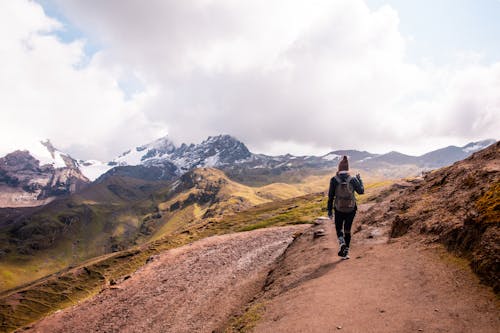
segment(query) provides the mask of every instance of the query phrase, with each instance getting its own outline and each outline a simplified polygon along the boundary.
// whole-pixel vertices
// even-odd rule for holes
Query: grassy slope
[[[274,200],[294,197],[310,193],[315,187],[304,190],[299,188],[303,185],[273,184],[261,187],[249,187],[230,180],[221,171],[212,169],[201,169],[194,172],[199,178],[194,187],[172,194],[171,188],[167,182],[149,182],[127,177],[112,177],[101,183],[95,184],[78,194],[50,204],[16,224],[13,237],[12,225],[0,227],[0,273],[0,291],[13,288],[97,256],[123,249],[165,236],[208,215],[212,217],[231,213]],[[219,187],[211,200],[194,205],[188,199],[191,194],[195,199],[212,191],[214,186]],[[186,202],[186,206],[174,211],[168,208],[177,202]]]
[[[152,201],[143,197],[147,194],[140,187],[158,185],[141,182],[131,179],[114,179],[111,183],[96,184],[92,188],[72,197],[52,203],[17,224],[14,230],[16,237],[12,236],[12,226],[4,227],[0,232],[0,244],[6,253],[2,257],[0,263],[0,290],[5,290],[26,283],[55,272],[65,267],[78,264],[82,261],[111,251],[114,245],[117,249],[134,244],[134,238],[129,235],[136,233],[141,224],[144,213],[152,209]],[[108,189],[107,185],[114,185],[113,189],[127,189],[126,193],[127,197],[115,194]]]
[[[65,269],[48,277],[16,289],[7,291],[0,295],[0,329],[9,330],[35,320],[46,314],[94,294],[142,266],[150,255],[212,235],[251,230],[264,227],[311,222],[317,216],[322,215],[327,203],[323,193],[313,194],[282,200],[270,201],[269,197],[287,197],[302,193],[300,189],[292,188],[287,183],[282,189],[280,184],[258,188],[252,188],[230,181],[220,171],[208,170],[198,170],[196,186],[185,189],[173,196],[169,196],[170,187],[156,192],[153,199],[155,206],[152,212],[146,208],[151,205],[150,199],[139,201],[137,204],[144,215],[132,217],[134,210],[113,198],[112,208],[117,209],[121,213],[114,212],[117,223],[112,231],[113,237],[122,237],[126,232],[127,227],[134,228],[138,226],[135,222],[159,213],[160,218],[147,220],[153,233],[136,239],[137,244],[149,241],[142,245],[135,246],[127,250],[94,258],[81,263],[81,260],[89,259],[83,256],[71,262],[74,267]],[[44,270],[38,265],[38,273],[45,272],[52,273],[68,265],[67,256],[63,255],[61,259],[56,262],[54,255],[73,244],[61,243],[59,247],[43,252],[34,264],[44,261],[53,264]],[[222,182],[223,186],[217,191],[216,200],[190,203],[190,196],[205,195],[208,189],[213,189],[213,184]],[[100,206],[96,203],[106,197],[104,190],[96,195],[83,195],[75,199],[95,209]],[[104,228],[99,224],[88,234],[96,236],[103,233]],[[80,250],[83,254],[88,247],[82,241]],[[181,208],[171,210],[171,206],[178,202]],[[11,269],[4,272],[15,272],[16,267],[2,266]],[[97,237],[95,242],[103,241]],[[376,187],[384,184],[377,182]],[[109,235],[109,230],[103,234]]]
[[[325,204],[322,194],[313,195],[260,205],[231,215],[224,218],[213,218],[195,221],[186,227],[177,229],[168,235],[149,243],[116,253],[96,258],[74,268],[65,270],[34,283],[0,295],[0,330],[9,331],[22,326],[62,307],[68,306],[84,298],[95,294],[107,285],[112,284],[143,265],[150,256],[171,248],[179,246],[213,235],[242,231],[271,226],[310,222],[316,216],[321,214]]]

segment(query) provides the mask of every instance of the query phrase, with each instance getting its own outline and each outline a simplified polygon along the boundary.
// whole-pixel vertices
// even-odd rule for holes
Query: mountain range
[[[119,175],[151,181],[160,180],[174,180],[186,172],[201,167],[213,167],[222,170],[232,179],[247,185],[260,186],[274,182],[293,182],[307,174],[327,172],[336,167],[341,157],[346,154],[349,158],[352,168],[378,173],[387,178],[395,178],[418,174],[422,171],[449,165],[470,155],[497,141],[491,139],[470,143],[462,147],[450,146],[430,152],[420,156],[411,156],[396,152],[377,154],[355,150],[336,150],[322,156],[295,156],[290,154],[275,156],[251,153],[244,143],[229,135],[212,136],[198,144],[182,144],[178,147],[166,136],[147,144],[132,148],[111,161],[106,163],[95,160],[77,160],[55,148],[48,140],[38,144],[35,149],[15,151],[0,159],[0,207],[11,207],[34,206],[46,203],[58,196],[72,193],[85,187],[92,181],[99,182],[108,177]],[[298,171],[300,176],[295,176]]]
[[[210,137],[199,144],[182,144],[178,147],[166,136],[151,143],[128,150],[112,161],[107,163],[108,167],[142,165],[148,167],[158,167],[166,170],[173,175],[180,175],[185,172],[200,167],[215,167],[224,170],[273,169],[286,170],[308,168],[318,169],[336,167],[341,157],[346,154],[354,167],[368,170],[389,165],[414,165],[424,169],[431,169],[449,165],[468,156],[496,142],[496,140],[490,139],[477,142],[472,142],[462,147],[450,146],[430,152],[420,156],[412,156],[393,151],[385,154],[374,154],[366,151],[350,150],[336,150],[322,156],[295,156],[290,154],[275,156],[251,153],[244,143],[229,135],[220,135],[218,136]],[[83,165],[87,163],[84,160],[79,162]],[[92,162],[87,162],[88,166],[92,166]]]
[[[206,258],[208,267],[220,264],[220,272],[227,272],[231,264],[242,265],[255,260],[256,253],[245,250],[240,260],[227,260],[227,254],[235,252],[234,244],[223,248],[221,261],[216,258],[213,245],[205,249],[202,256],[187,262],[188,271],[173,278],[158,279],[160,270],[170,271],[178,267],[170,264],[157,265],[158,256],[188,252],[197,247],[196,241],[211,236],[270,227],[307,223],[316,224],[303,233],[294,234],[292,243],[263,277],[268,276],[255,290],[259,295],[263,292],[270,297],[284,295],[280,290],[299,290],[300,283],[323,281],[323,274],[349,272],[344,280],[352,281],[355,276],[368,277],[359,287],[374,286],[379,289],[378,281],[387,281],[387,289],[381,291],[378,297],[393,292],[391,299],[398,301],[402,291],[409,290],[408,311],[413,316],[414,302],[428,302],[422,309],[434,316],[450,316],[443,311],[453,300],[436,307],[436,290],[445,287],[460,295],[470,287],[456,273],[470,262],[472,270],[498,293],[499,231],[499,142],[457,163],[417,177],[394,181],[371,181],[366,178],[366,195],[358,199],[360,207],[354,236],[357,256],[346,264],[339,264],[336,254],[337,242],[332,224],[325,217],[326,195],[318,191],[299,191],[295,184],[272,184],[261,187],[249,186],[236,182],[219,169],[202,167],[191,170],[171,180],[145,180],[129,170],[153,168],[142,165],[115,168],[79,191],[39,207],[0,209],[0,331],[12,331],[92,295],[116,293],[108,308],[123,301],[123,289],[134,279],[139,283],[132,290],[135,296],[141,290],[148,300],[152,294],[144,293],[143,286],[159,282],[176,290],[171,299],[178,296],[198,299],[199,295],[177,285],[175,281],[183,280],[190,284],[201,275],[211,285],[215,275],[202,269],[193,269],[199,258]],[[137,279],[137,269],[151,264],[156,268],[149,276],[153,280]],[[214,306],[220,302],[220,296],[231,293],[227,288],[218,288],[214,294]],[[451,272],[439,285],[427,285],[435,282],[443,267]],[[134,297],[130,299],[130,309],[143,309],[141,303]],[[437,263],[442,263],[422,278],[422,269]],[[107,309],[106,321],[124,316],[114,316],[117,310]],[[390,267],[394,273],[378,275],[381,267]],[[411,287],[394,290],[394,286],[407,286],[408,276],[415,284]],[[370,306],[369,312],[379,316],[385,312]],[[389,154],[389,159],[380,163],[393,163],[398,154]],[[445,255],[444,248],[466,260]],[[328,230],[326,235],[315,237],[320,228]],[[462,310],[479,309],[484,314],[484,307],[472,306]],[[164,251],[182,246],[187,246],[169,253]],[[302,181],[310,185],[313,175]],[[83,316],[79,322],[87,322],[91,317]],[[423,256],[409,257],[419,251]],[[380,261],[380,254],[390,256]],[[420,300],[421,289],[427,292]],[[156,289],[165,297],[164,289]],[[257,253],[264,253],[260,244]],[[322,185],[329,175],[323,175]],[[199,309],[189,304],[197,314]],[[244,275],[255,275],[253,270]],[[233,285],[233,278],[226,283]],[[471,295],[480,296],[475,290]]]

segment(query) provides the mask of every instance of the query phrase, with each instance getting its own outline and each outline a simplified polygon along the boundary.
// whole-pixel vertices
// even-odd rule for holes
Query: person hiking
[[[364,194],[364,188],[362,180],[359,173],[354,177],[350,176],[349,171],[348,157],[344,155],[338,166],[338,171],[335,176],[331,178],[329,187],[327,208],[328,212],[328,217],[332,220],[332,209],[334,212],[334,219],[336,231],[339,243],[339,250],[338,255],[344,259],[349,259],[349,249],[351,237],[351,228],[357,209],[356,200],[354,191],[360,194]]]

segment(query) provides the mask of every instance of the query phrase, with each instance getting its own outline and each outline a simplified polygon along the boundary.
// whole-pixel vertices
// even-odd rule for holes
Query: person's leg
[[[343,243],[344,241],[343,224],[344,226],[344,217],[342,213],[335,210],[334,212],[335,216],[334,218],[336,231],[337,236],[339,240],[339,243]]]
[[[351,213],[349,213],[345,214],[345,217],[344,230],[346,246],[349,248],[351,239],[351,229],[354,218],[356,214],[356,210]]]
[[[345,213],[335,211],[335,223],[336,231],[339,242],[339,249],[338,256],[343,257],[345,256],[346,244],[344,237],[344,232],[343,232],[345,220]]]

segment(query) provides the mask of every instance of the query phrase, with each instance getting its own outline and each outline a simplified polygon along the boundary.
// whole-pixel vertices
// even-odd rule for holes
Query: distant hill
[[[423,170],[428,170],[450,165],[456,162],[466,158],[473,153],[485,148],[495,143],[496,140],[489,139],[481,141],[470,143],[462,147],[451,146],[443,148],[418,156],[407,155],[397,152],[390,152],[385,154],[373,156],[359,160],[355,160],[354,166],[355,165],[361,169],[365,169],[382,168],[386,166],[405,165],[414,165]]]

